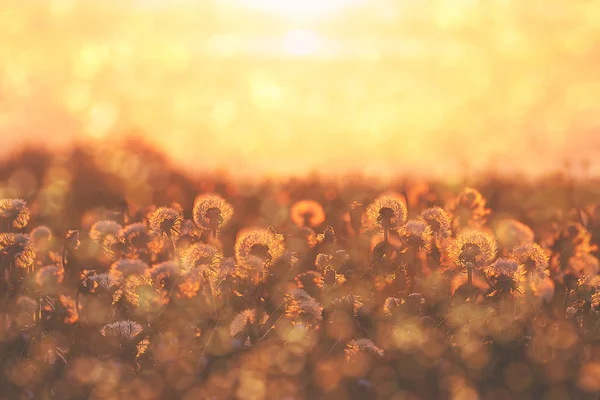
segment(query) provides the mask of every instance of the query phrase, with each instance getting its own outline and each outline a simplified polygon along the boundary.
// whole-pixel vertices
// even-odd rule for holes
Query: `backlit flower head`
[[[167,300],[161,290],[155,287],[151,278],[145,275],[132,274],[124,278],[119,289],[113,294],[113,302],[118,302],[123,296],[129,304],[137,307],[144,312],[154,312],[159,311],[161,307],[165,304]]]
[[[165,279],[173,277],[174,278],[181,275],[182,271],[180,266],[177,262],[173,261],[166,261],[155,265],[150,269],[146,273],[150,276],[152,280],[156,283],[162,284]]]
[[[122,277],[126,277],[133,274],[142,275],[149,269],[148,265],[144,262],[138,259],[120,259],[112,264],[110,268],[110,273],[117,281]]]
[[[62,266],[52,265],[48,265],[41,268],[37,271],[35,275],[35,279],[37,286],[41,289],[44,294],[50,294],[56,292],[59,286],[62,282],[64,278],[64,270]]]
[[[165,235],[170,238],[176,238],[180,235],[180,230],[183,219],[182,213],[174,208],[168,207],[160,207],[149,215],[149,220],[150,228],[156,235]]]
[[[518,280],[517,272],[519,265],[517,261],[511,258],[498,258],[496,261],[484,269],[484,272],[488,280],[492,285],[494,290],[503,293],[510,293],[516,289]]]
[[[115,239],[118,238],[122,226],[116,222],[111,220],[102,220],[93,224],[90,229],[89,236],[93,241],[105,247],[109,247],[110,245],[114,244]]]
[[[417,219],[410,220],[399,229],[398,233],[402,241],[408,248],[419,249],[427,251],[431,250],[432,232],[430,226],[423,220]]]
[[[486,208],[486,200],[478,190],[471,188],[465,188],[455,200],[451,208],[455,218],[459,226],[464,227],[470,226],[475,228],[480,226],[485,222],[490,210]]]
[[[407,208],[404,199],[395,195],[383,195],[378,197],[367,207],[366,212],[367,217],[371,225],[375,227],[383,228],[385,223],[389,222],[389,228],[395,228],[405,223],[407,216]]]
[[[44,251],[48,249],[49,244],[52,239],[52,231],[46,226],[42,226],[35,227],[30,233],[30,239],[35,249],[39,251]]]
[[[516,260],[525,272],[538,273],[547,269],[548,267],[549,255],[544,249],[537,244],[531,243],[515,247],[511,253],[510,256]]]
[[[274,232],[272,229],[254,229],[242,231],[238,236],[235,246],[235,252],[238,263],[245,267],[253,267],[258,259],[263,265],[269,265],[283,256],[285,249],[283,236]]]
[[[443,208],[435,206],[425,210],[421,213],[421,217],[429,226],[435,238],[439,240],[445,239],[450,236],[451,224],[451,219],[450,217]]]
[[[222,262],[223,257],[222,253],[215,247],[211,245],[202,243],[195,243],[186,250],[182,258],[182,265],[184,270],[187,271],[198,269],[204,277],[212,277],[216,276],[221,260]]]
[[[309,270],[309,271],[300,274],[295,277],[295,281],[299,289],[307,290],[316,288],[317,289],[321,289],[324,283],[324,279],[322,274],[316,271]]]
[[[308,293],[302,289],[296,289],[285,295],[285,315],[295,323],[314,324],[318,323],[322,318],[322,306],[312,297]]]
[[[86,276],[82,281],[83,286],[88,293],[109,293],[116,289],[120,282],[120,277],[116,278],[109,273],[94,273]]]
[[[495,240],[492,236],[484,232],[473,230],[467,230],[460,233],[456,239],[447,248],[449,258],[455,265],[461,268],[468,268],[466,267],[479,268],[489,265],[494,259],[496,255],[497,248]]]
[[[119,340],[126,341],[134,340],[139,334],[143,332],[143,327],[139,323],[129,320],[124,320],[111,323],[103,326],[100,331],[103,336],[110,336],[118,338]]]
[[[389,297],[385,300],[384,304],[383,309],[384,314],[388,316],[392,316],[396,315],[399,311],[401,307],[404,302],[402,299],[394,297]]]
[[[510,251],[515,247],[520,245],[529,244],[534,242],[534,232],[526,225],[514,219],[506,219],[498,222],[494,230],[495,236],[500,247]]]
[[[315,228],[322,224],[325,220],[325,213],[321,204],[313,200],[300,200],[292,205],[290,209],[290,215],[293,222],[300,227],[308,227]]]
[[[20,234],[0,233],[0,254],[4,254],[7,255],[15,267],[27,269],[32,267],[35,259],[35,251],[28,235],[24,234]]]
[[[131,223],[120,230],[119,235],[121,237],[128,243],[133,246],[137,248],[141,248],[147,245],[149,238],[149,230],[147,226],[143,223]]]
[[[218,195],[200,195],[195,201],[193,211],[193,220],[198,226],[207,229],[215,229],[224,227],[232,218],[234,211],[233,207],[228,202]]]
[[[354,357],[361,353],[366,353],[378,357],[383,357],[384,351],[380,348],[375,345],[371,339],[364,339],[351,340],[346,346],[345,353],[345,357],[347,362],[351,362]]]
[[[257,314],[255,309],[246,309],[237,314],[233,319],[230,325],[230,335],[233,337],[243,332],[246,332],[249,326],[257,323],[256,318],[256,314]],[[259,324],[264,324],[269,316],[264,313],[263,319]]]
[[[27,226],[30,218],[30,213],[25,200],[19,199],[8,199],[0,199],[0,219],[8,222],[14,229],[21,229]]]

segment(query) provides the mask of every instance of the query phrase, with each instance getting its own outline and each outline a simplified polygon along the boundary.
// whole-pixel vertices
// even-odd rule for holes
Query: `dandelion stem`
[[[467,271],[468,287],[470,292],[472,292],[473,288],[473,279],[472,272],[472,268],[469,264],[469,266],[467,266]]]

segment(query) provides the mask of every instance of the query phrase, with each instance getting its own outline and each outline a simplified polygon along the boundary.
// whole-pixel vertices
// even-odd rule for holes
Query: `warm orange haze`
[[[233,171],[304,174],[313,168],[328,174],[352,170],[389,175],[407,171],[441,176],[488,168],[534,175],[561,168],[567,158],[578,171],[585,159],[591,161],[589,173],[598,173],[597,155],[600,148],[600,76],[597,69],[599,61],[600,3],[596,1],[356,0],[289,1],[275,0],[149,0],[105,1],[39,0],[35,2],[4,0],[0,9],[0,131],[3,155],[25,142],[53,145],[137,133],[166,151],[179,164],[196,169],[226,168]]]

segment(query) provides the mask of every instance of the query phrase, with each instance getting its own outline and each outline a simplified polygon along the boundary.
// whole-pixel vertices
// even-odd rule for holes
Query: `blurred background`
[[[0,14],[0,157],[9,156],[24,144],[62,150],[77,142],[110,148],[111,142],[132,135],[160,149],[181,168],[189,171],[226,170],[235,175],[333,174],[357,171],[370,175],[388,176],[405,173],[443,177],[474,171],[490,170],[536,176],[568,167],[575,173],[598,175],[600,108],[600,1],[586,0],[244,0],[3,0]],[[109,159],[115,155],[109,151],[101,154]]]

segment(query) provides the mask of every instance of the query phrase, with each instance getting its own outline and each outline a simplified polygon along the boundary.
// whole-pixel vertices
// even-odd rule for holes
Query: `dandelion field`
[[[328,399],[455,400],[600,399],[600,122],[599,73],[600,0],[0,0],[0,400]]]
[[[454,184],[416,179],[379,183],[357,176],[341,181],[318,177],[249,183],[213,173],[192,180],[165,165],[164,187],[149,178],[145,196],[133,198],[123,175],[103,169],[81,147],[68,157],[32,151],[21,153],[1,166],[5,194],[27,194],[0,200],[1,321],[1,399],[173,399],[221,398],[264,399],[340,398],[424,399],[595,398],[600,391],[600,290],[598,252],[600,233],[596,183],[576,180],[565,173],[534,181],[489,178]],[[142,165],[151,164],[161,156],[146,150]],[[63,195],[58,190],[52,175],[61,174]]]

